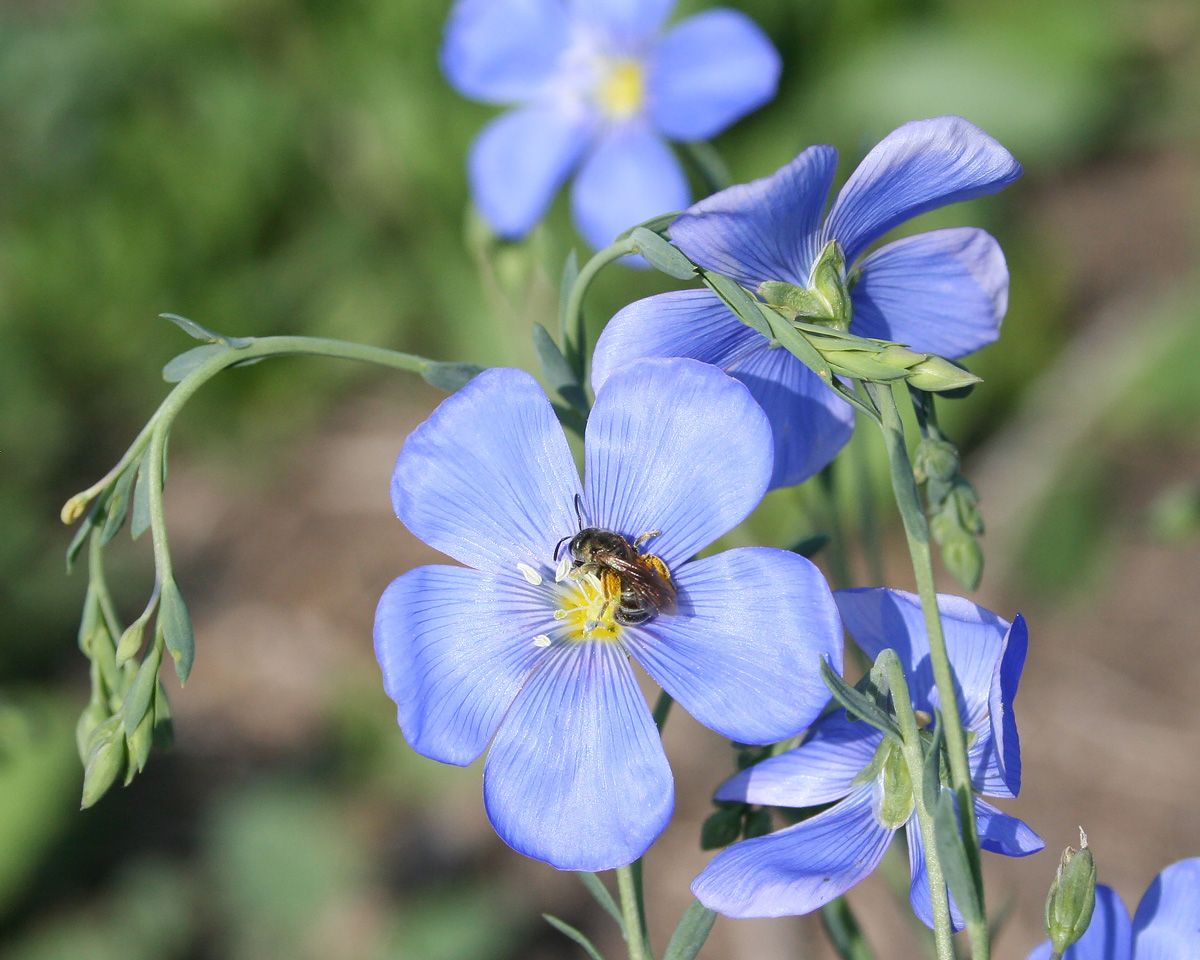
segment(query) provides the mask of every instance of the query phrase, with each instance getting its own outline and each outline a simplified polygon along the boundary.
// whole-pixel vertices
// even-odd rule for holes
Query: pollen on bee
[[[539,572],[530,565],[523,562],[518,562],[517,568],[527,582],[533,585],[539,585],[543,583],[543,578]]]
[[[536,635],[533,640],[533,645],[540,648],[548,647],[552,642],[550,636],[543,634]]]

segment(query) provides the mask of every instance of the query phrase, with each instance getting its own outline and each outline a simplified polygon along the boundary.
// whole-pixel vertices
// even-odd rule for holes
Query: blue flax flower
[[[917,916],[932,927],[930,897],[923,842],[913,809],[913,798],[899,750],[880,731],[862,722],[851,722],[841,708],[816,723],[802,746],[749,768],[720,787],[716,798],[790,807],[833,806],[793,826],[763,837],[743,841],[718,854],[693,883],[692,891],[705,906],[731,917],[759,917],[806,914],[835,899],[874,871],[899,827],[906,827],[911,871],[910,899]],[[976,790],[988,796],[1015,797],[1020,787],[1020,752],[1012,705],[1027,652],[1027,629],[1020,616],[1011,624],[960,597],[939,596],[949,655],[959,687],[959,706],[968,738],[968,757]],[[931,714],[939,704],[919,597],[890,589],[841,590],[834,596],[848,632],[872,659],[888,646],[896,651],[908,677],[914,708]],[[1011,856],[1023,856],[1043,849],[1044,843],[1023,823],[976,797],[975,809],[982,848]],[[956,926],[963,924],[952,904]]]
[[[586,240],[597,249],[610,243],[620,232],[651,217],[685,207],[691,200],[685,174],[665,139],[688,141],[710,138],[775,95],[780,68],[779,55],[761,30],[742,13],[726,9],[709,10],[662,30],[675,0],[458,0],[450,18],[440,61],[451,84],[468,98],[516,107],[491,122],[474,142],[469,159],[469,177],[475,202],[495,232],[507,238],[520,238],[535,225],[570,172],[578,166],[571,197],[575,221]]]
[[[603,870],[629,863],[642,854],[664,828],[673,810],[673,781],[652,717],[631,667],[631,658],[700,722],[734,740],[762,744],[795,734],[816,718],[827,698],[819,673],[819,657],[839,658],[842,628],[832,596],[815,566],[793,553],[765,548],[739,548],[694,561],[691,557],[746,517],[765,493],[772,457],[769,424],[745,388],[715,368],[687,359],[642,361],[609,379],[587,422],[582,485],[570,449],[547,397],[530,375],[515,369],[490,369],[447,400],[407,439],[397,461],[390,490],[397,515],[417,537],[465,566],[420,566],[397,579],[386,589],[376,613],[375,644],[387,692],[397,704],[399,723],[411,747],[429,758],[460,765],[470,764],[491,744],[484,770],[484,801],[498,834],[518,851],[566,870]],[[585,526],[615,532],[663,565],[677,596],[632,616],[624,590],[633,582],[572,561],[573,538]]]
[[[1200,858],[1191,858],[1168,866],[1154,880],[1143,897],[1131,922],[1128,910],[1119,896],[1109,886],[1097,885],[1095,908],[1089,927],[1080,940],[1064,952],[1063,960],[1200,960]],[[1048,960],[1052,951],[1048,940],[1033,951],[1027,960]]]
[[[957,359],[995,340],[1007,305],[1008,272],[1000,247],[988,233],[976,228],[942,229],[888,243],[855,265],[870,244],[901,223],[933,208],[998,191],[1021,174],[1021,167],[997,141],[961,117],[944,117],[904,123],[873,148],[839,192],[823,224],[822,219],[838,156],[833,146],[812,146],[771,176],[722,191],[692,206],[671,224],[671,238],[688,257],[709,270],[730,277],[771,303],[793,304],[816,284],[818,263],[836,267],[836,285],[849,292],[849,314],[832,320],[857,335],[900,342],[920,351]],[[707,289],[660,294],[627,306],[612,319],[596,346],[593,376],[595,386],[634,357],[687,356],[713,363],[747,384],[770,418],[776,437],[775,487],[799,483],[826,465],[851,436],[853,412],[799,360],[742,323]]]

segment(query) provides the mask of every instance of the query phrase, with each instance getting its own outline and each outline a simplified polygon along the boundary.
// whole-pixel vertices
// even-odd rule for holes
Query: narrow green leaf
[[[579,275],[579,264],[576,250],[572,249],[565,260],[560,283],[559,315],[560,337],[563,343],[569,345],[571,332],[566,329],[567,308],[571,293]]]
[[[701,850],[711,850],[723,848],[734,843],[740,838],[742,823],[743,808],[739,806],[737,809],[720,809],[709,816],[703,823],[699,840]]]
[[[550,914],[542,914],[543,918],[552,926],[579,945],[588,955],[593,960],[605,960],[599,952],[586,936],[576,929]]]
[[[455,393],[486,368],[477,364],[462,362],[434,362],[429,368],[422,372],[423,379],[432,386],[450,393]]]
[[[173,579],[167,579],[162,586],[158,617],[161,630],[167,647],[173,658],[175,666],[181,684],[185,683],[190,671],[194,655],[194,639],[190,617],[179,589]]]
[[[760,312],[770,329],[770,336],[776,340],[786,349],[817,374],[827,384],[833,384],[833,374],[829,365],[805,335],[798,330],[791,321],[772,309],[761,309]]]
[[[129,465],[113,485],[106,512],[106,516],[100,536],[102,545],[107,545],[119,532],[129,511],[132,494],[132,489],[137,470],[135,465]]]
[[[661,272],[677,279],[686,280],[691,279],[697,275],[697,267],[678,249],[658,234],[643,227],[635,227],[630,235],[636,249],[653,267]]]
[[[83,547],[87,537],[96,526],[104,521],[107,501],[110,495],[111,486],[98,495],[87,514],[81,522],[67,549],[66,556],[66,567],[68,574],[72,571],[74,563]]]
[[[176,356],[163,367],[162,374],[163,380],[169,383],[179,383],[211,357],[229,350],[228,344],[222,343],[208,343],[191,349]]]
[[[135,678],[126,695],[122,707],[126,735],[131,736],[147,714],[158,683],[158,676],[162,658],[162,646],[154,642],[138,668]]]
[[[544,326],[536,322],[533,324],[532,337],[542,370],[547,380],[555,391],[574,409],[586,418],[589,408],[586,396],[574,370]]]
[[[681,215],[681,211],[677,211],[659,215],[634,226],[619,234],[613,242],[616,243],[631,237],[636,230],[644,229],[660,235],[666,233],[673,222]]]
[[[552,406],[556,416],[562,426],[571,431],[581,438],[585,435],[586,423],[585,418],[575,409],[555,403]]]
[[[834,948],[842,960],[874,960],[874,955],[844,895],[821,907],[821,917],[827,933]]]
[[[693,901],[683,915],[670,940],[663,956],[663,960],[693,960],[704,944],[716,919],[716,913],[706,908],[697,901]]]
[[[949,787],[942,786],[934,812],[936,843],[947,885],[967,923],[972,924],[981,923],[983,919],[974,879],[960,830],[953,794]]]
[[[132,506],[131,529],[131,537],[135,540],[149,528],[151,522],[150,515],[150,483],[147,471],[148,458],[143,456],[138,465]]]
[[[172,746],[174,737],[172,712],[166,690],[160,679],[155,693],[153,709],[154,719],[154,745],[164,750],[168,749]]]
[[[125,781],[126,787],[131,783],[135,775],[144,769],[154,742],[154,718],[152,712],[147,712],[133,732],[126,734],[127,744],[127,769]]]
[[[789,548],[790,551],[806,558],[810,559],[814,556],[830,542],[830,537],[825,534],[818,534],[805,538]]]
[[[81,809],[86,809],[98,801],[111,786],[125,765],[126,747],[121,718],[118,714],[98,725],[93,732],[88,748],[81,802]]]
[[[581,871],[577,874],[584,885],[591,894],[603,908],[617,923],[624,934],[624,923],[618,906],[610,893],[596,873]]]
[[[772,339],[773,335],[766,319],[758,308],[757,303],[746,290],[734,281],[721,275],[701,269],[700,274],[703,281],[735,314],[744,323],[750,326],[767,339]]]
[[[837,702],[846,708],[852,719],[860,719],[898,740],[902,740],[899,731],[893,719],[881,710],[874,701],[853,687],[831,668],[827,660],[823,658],[820,667],[822,677]]]
[[[923,802],[927,809],[933,809],[936,805],[940,793],[941,783],[941,753],[944,740],[944,732],[941,712],[937,710],[933,740],[924,752],[922,787]]]
[[[172,322],[193,338],[215,344],[223,344],[229,347],[242,348],[248,346],[253,342],[253,338],[239,337],[230,337],[214,332],[191,320],[171,313],[163,313],[158,316]]]

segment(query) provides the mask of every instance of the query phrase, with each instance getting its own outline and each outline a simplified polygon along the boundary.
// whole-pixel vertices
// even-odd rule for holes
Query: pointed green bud
[[[960,532],[941,544],[941,554],[943,563],[948,571],[968,591],[976,590],[981,580],[984,564],[983,552],[977,541],[969,534]]]
[[[963,529],[975,535],[983,534],[984,529],[983,517],[979,507],[979,500],[978,495],[973,486],[964,479],[960,478],[954,487],[953,496],[960,523]]]
[[[926,438],[917,447],[914,457],[914,465],[921,479],[949,482],[957,474],[959,467],[959,454],[954,444],[941,440]]]
[[[94,731],[100,724],[109,719],[110,714],[102,698],[91,701],[80,715],[76,727],[76,742],[81,762],[86,762],[89,745]]]
[[[1069,846],[1063,853],[1045,904],[1045,925],[1055,953],[1060,955],[1083,936],[1090,923],[1095,904],[1096,867],[1085,832],[1080,828],[1081,848],[1077,851]]]
[[[112,785],[126,765],[126,746],[122,719],[119,714],[103,722],[93,731],[87,757],[81,803],[81,809],[85,809],[96,803]]]
[[[909,383],[913,387],[930,392],[940,392],[960,389],[982,382],[982,378],[943,358],[933,355],[911,368]]]

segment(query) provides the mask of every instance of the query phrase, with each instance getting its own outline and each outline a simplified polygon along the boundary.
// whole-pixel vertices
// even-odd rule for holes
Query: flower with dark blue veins
[[[649,218],[686,207],[691,197],[685,175],[667,140],[693,141],[710,138],[775,95],[780,68],[779,54],[758,27],[742,13],[726,9],[710,9],[663,30],[674,0],[457,0],[449,21],[441,56],[444,74],[461,94],[483,102],[516,106],[490,123],[472,145],[468,167],[473,198],[486,220],[503,238],[521,238],[542,218],[554,194],[573,169],[578,168],[571,195],[574,218],[583,236],[596,249],[607,245],[622,231]]]
[[[1090,924],[1080,940],[1064,952],[1062,960],[1200,960],[1200,858],[1190,858],[1168,866],[1153,881],[1143,897],[1131,922],[1128,909],[1117,893],[1103,884],[1096,887],[1095,907]],[[1027,960],[1049,960],[1052,945],[1047,941],[1032,951]]]
[[[645,852],[673,813],[673,782],[659,736],[630,664],[631,658],[701,723],[739,742],[763,744],[793,735],[815,719],[828,697],[818,671],[821,656],[840,664],[841,626],[832,595],[814,564],[790,552],[747,547],[693,560],[697,552],[744,520],[765,493],[773,459],[769,424],[745,387],[712,366],[685,359],[635,362],[605,383],[586,424],[583,484],[550,402],[530,375],[515,369],[486,370],[446,401],[405,441],[390,488],[397,515],[416,536],[464,566],[421,566],[393,581],[380,600],[375,623],[376,653],[403,732],[415,751],[442,762],[469,765],[491,744],[484,770],[485,809],[500,836],[518,851],[566,870],[602,870],[628,864]]]
[[[998,191],[1021,175],[1021,166],[997,141],[961,117],[943,117],[905,123],[873,148],[839,192],[826,218],[822,217],[838,158],[834,146],[812,146],[770,177],[726,189],[692,206],[671,224],[671,239],[695,264],[731,278],[790,317],[867,337],[903,343],[918,351],[957,359],[995,340],[1007,306],[1008,272],[999,244],[987,233],[974,227],[936,230],[891,242],[857,262],[871,244],[900,223],[934,208]],[[850,437],[853,410],[799,360],[743,323],[708,289],[660,294],[628,305],[609,322],[596,347],[592,382],[595,386],[634,357],[687,356],[713,363],[747,384],[770,418],[776,437],[775,487],[799,483],[825,466]]]
[[[932,927],[929,882],[910,780],[898,746],[874,727],[849,719],[842,708],[818,721],[800,747],[750,767],[718,788],[715,798],[795,808],[833,804],[818,814],[773,834],[740,842],[717,855],[692,884],[692,891],[704,906],[731,917],[762,917],[807,914],[834,899],[874,872],[898,828],[906,827],[911,873],[910,899],[917,916]],[[1026,654],[1028,632],[1020,615],[1012,624],[964,599],[945,595],[938,597],[949,656],[956,678],[974,788],[984,795],[1015,798],[1020,786],[1020,751],[1012,706]],[[847,631],[872,659],[888,647],[896,651],[908,677],[914,709],[933,715],[939,704],[919,597],[891,589],[837,591],[835,598]],[[1011,856],[1023,856],[1042,850],[1044,842],[1023,823],[976,797],[975,806],[981,848]],[[954,925],[963,926],[952,902]]]

